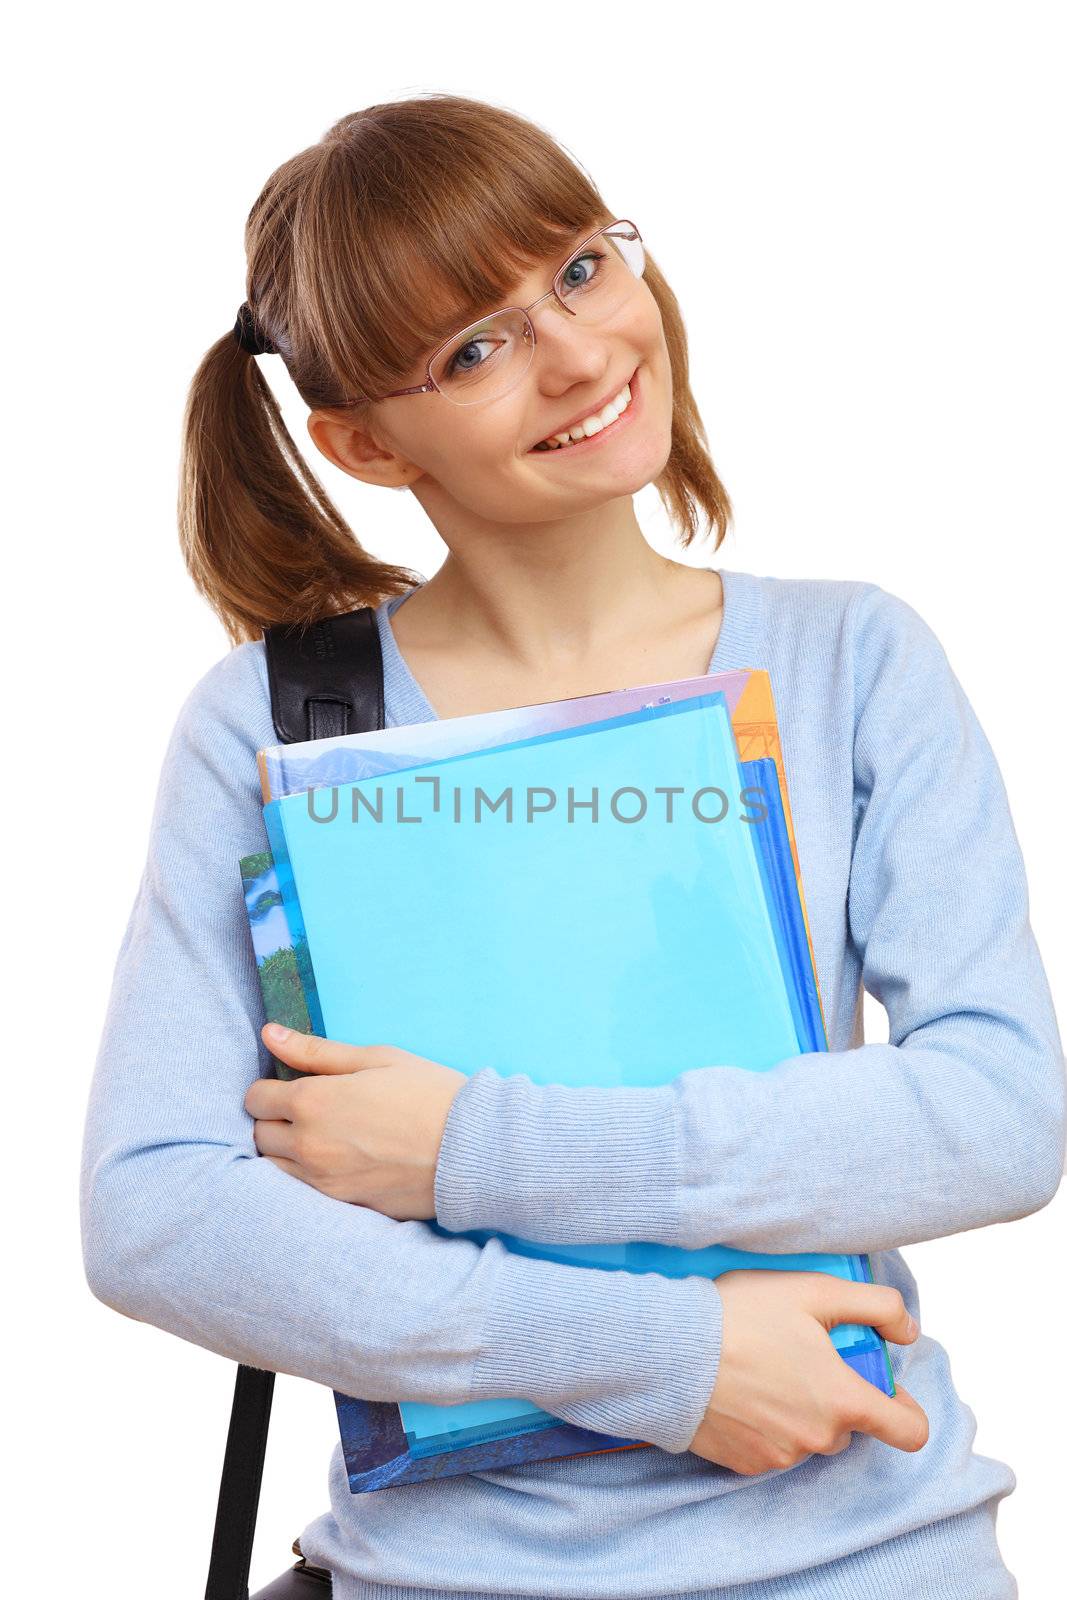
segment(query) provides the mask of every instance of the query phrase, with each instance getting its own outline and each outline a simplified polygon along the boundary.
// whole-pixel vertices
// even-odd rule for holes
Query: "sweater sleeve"
[[[270,1057],[258,1036],[264,1013],[244,905],[238,857],[266,847],[254,751],[274,741],[261,645],[240,645],[199,680],[180,712],[165,757],[151,824],[147,859],[118,957],[89,1095],[83,1140],[80,1199],[84,1270],[92,1293],[111,1307],[248,1366],[295,1374],[367,1400],[457,1403],[486,1398],[523,1397],[564,1420],[680,1453],[688,1448],[716,1380],[721,1336],[721,1301],[710,1280],[575,1267],[510,1253],[501,1243],[444,1238],[422,1221],[399,1221],[326,1196],[258,1155],[244,1097],[252,1080],[270,1071]]]
[[[725,1064],[684,1071],[664,1086],[605,1089],[534,1084],[526,1075],[503,1077],[486,1066],[459,1090],[446,1124],[435,1188],[438,1223],[455,1232],[482,1227],[545,1243],[603,1243],[642,1240],[693,1249],[719,1244],[760,1252],[876,1252],[1020,1217],[1050,1202],[1062,1177],[1065,1130],[1064,1060],[1051,994],[1029,921],[1027,882],[1002,778],[990,747],[933,631],[907,603],[871,584],[860,593],[855,621],[854,822],[847,918],[866,988],[888,1012],[891,1042],[787,1058],[763,1074]]]

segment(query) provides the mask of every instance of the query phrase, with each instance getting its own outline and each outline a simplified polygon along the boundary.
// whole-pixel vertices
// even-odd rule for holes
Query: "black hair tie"
[[[248,303],[244,301],[238,312],[233,331],[234,339],[240,347],[253,355],[278,353],[276,345],[265,335],[260,332]]]

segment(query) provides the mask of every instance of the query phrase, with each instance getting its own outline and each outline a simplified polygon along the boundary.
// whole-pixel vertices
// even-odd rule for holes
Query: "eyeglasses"
[[[584,240],[555,275],[551,289],[525,308],[503,308],[449,336],[429,357],[425,383],[392,391],[378,400],[435,391],[456,405],[482,404],[501,398],[522,379],[532,360],[537,337],[529,313],[553,296],[562,310],[588,324],[607,321],[625,305],[644,271],[645,255],[640,233],[630,220],[617,220]],[[374,401],[366,396],[348,403],[356,406]]]

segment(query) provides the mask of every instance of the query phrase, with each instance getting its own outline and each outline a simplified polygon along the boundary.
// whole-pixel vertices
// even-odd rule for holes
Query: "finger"
[[[292,1084],[281,1080],[262,1078],[256,1080],[248,1089],[244,1102],[245,1109],[253,1118],[277,1120],[293,1120],[293,1097]]]
[[[254,1141],[257,1149],[261,1155],[274,1157],[281,1156],[296,1162],[296,1135],[292,1123],[283,1121],[259,1120],[254,1125]]]
[[[812,1281],[813,1298],[812,1313],[820,1318],[827,1330],[839,1324],[863,1324],[872,1326],[886,1339],[899,1344],[911,1344],[919,1335],[918,1325],[912,1320],[903,1297],[898,1290],[890,1286],[853,1282],[822,1273],[806,1274]]]
[[[292,1030],[283,1030],[284,1038],[275,1033],[276,1024],[266,1024],[261,1031],[263,1041],[271,1053],[285,1062],[303,1071],[325,1073],[352,1073],[370,1067],[386,1065],[389,1047],[377,1046],[355,1046]]]
[[[911,1454],[923,1448],[929,1439],[929,1423],[925,1412],[912,1395],[898,1385],[892,1398],[846,1367],[849,1393],[842,1410],[848,1425]]]

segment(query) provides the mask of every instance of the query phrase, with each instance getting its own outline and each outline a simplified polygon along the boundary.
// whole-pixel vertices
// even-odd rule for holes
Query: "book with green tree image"
[[[267,1021],[275,1022],[304,1033],[315,1032],[306,996],[315,989],[305,932],[300,928],[295,939],[288,919],[271,851],[263,850],[240,858],[239,863],[246,909]],[[275,1076],[287,1080],[306,1075],[272,1056]]]

